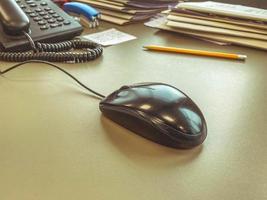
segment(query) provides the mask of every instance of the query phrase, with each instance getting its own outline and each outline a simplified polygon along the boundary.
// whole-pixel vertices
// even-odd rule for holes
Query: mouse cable
[[[96,43],[90,41],[77,39],[55,43],[46,43],[34,42],[30,35],[24,31],[23,33],[29,42],[29,49],[25,47],[28,51],[21,52],[20,49],[10,51],[5,49],[4,47],[0,45],[0,60],[4,61],[15,62],[23,62],[29,60],[42,60],[52,62],[59,62],[74,63],[87,62],[95,59],[99,57],[103,54],[103,47]],[[81,50],[79,51],[70,51],[72,50]]]
[[[89,88],[85,85],[82,83],[76,78],[71,74],[63,69],[57,65],[47,61],[37,60],[28,60],[14,65],[2,71],[0,69],[0,74],[1,76],[12,70],[13,70],[23,65],[30,63],[39,63],[46,64],[55,68],[59,70],[67,75],[75,81],[81,86],[90,92],[94,94],[99,97],[104,98],[105,98],[105,96]]]

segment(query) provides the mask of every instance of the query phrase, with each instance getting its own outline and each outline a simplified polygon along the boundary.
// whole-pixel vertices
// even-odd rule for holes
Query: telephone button
[[[47,15],[47,13],[42,11],[43,12],[39,12],[40,17],[41,16],[43,16]]]
[[[72,23],[69,21],[64,21],[63,24],[66,25],[68,25]]]
[[[58,22],[63,22],[65,20],[61,17],[60,17],[58,18],[57,19]]]
[[[52,10],[48,11],[49,14],[55,14],[56,12]]]
[[[52,9],[49,7],[45,7],[44,10],[46,11],[50,11]]]
[[[57,21],[54,19],[49,19],[48,21],[47,19],[48,23],[55,23]]]
[[[47,15],[43,17],[46,21],[47,20],[53,18],[49,15]]]
[[[35,12],[30,9],[26,9],[25,12],[27,14],[34,13],[32,12]]]
[[[43,30],[49,29],[50,28],[46,25],[42,26],[41,25],[40,29]]]
[[[33,20],[36,21],[41,21],[43,19],[39,17],[34,17]]]
[[[36,12],[40,12],[44,11],[40,8],[35,9]]]
[[[39,21],[38,24],[41,25],[45,25],[46,23],[46,22],[42,20],[43,21]]]
[[[31,4],[35,2],[32,0],[26,0],[27,5],[28,4]]]
[[[47,4],[47,2],[41,2],[40,5],[42,6],[46,6]]]
[[[23,9],[27,7],[23,4],[21,4],[20,7],[21,8]]]
[[[51,29],[52,28],[54,28],[58,27],[58,24],[54,23],[56,24],[50,24]]]
[[[30,7],[36,7],[38,6],[34,3],[30,4]]]
[[[57,14],[56,14],[51,15],[55,18],[58,18],[61,17]]]
[[[36,17],[39,16],[35,13],[30,13],[29,16],[32,17]]]

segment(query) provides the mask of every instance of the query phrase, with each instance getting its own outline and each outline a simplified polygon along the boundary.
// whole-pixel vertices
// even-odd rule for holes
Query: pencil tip
[[[242,60],[244,60],[248,57],[245,55],[238,55],[238,58]]]
[[[146,46],[141,47],[144,49],[142,50],[148,50]]]

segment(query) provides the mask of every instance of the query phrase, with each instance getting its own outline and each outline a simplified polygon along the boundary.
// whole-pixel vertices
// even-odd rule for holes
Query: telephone
[[[73,62],[88,61],[94,59],[102,54],[102,47],[91,42],[75,40],[69,41],[65,41],[73,38],[81,34],[83,30],[81,25],[50,0],[0,0],[0,60],[11,61],[23,61],[33,59],[52,61],[75,61]],[[84,53],[76,53],[66,52],[73,48],[78,48],[82,49],[87,48],[90,49]],[[29,52],[24,52],[28,50],[34,50],[29,57]],[[43,42],[49,42],[49,44],[43,44]],[[43,51],[44,55],[40,55]]]

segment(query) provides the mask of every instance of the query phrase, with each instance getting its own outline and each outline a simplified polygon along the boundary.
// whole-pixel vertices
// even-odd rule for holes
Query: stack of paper
[[[158,28],[185,34],[204,39],[211,40],[215,42],[221,42],[235,44],[257,48],[267,50],[267,10],[243,6],[211,2],[203,2],[199,3],[195,2],[190,2],[180,3],[168,13],[167,19],[164,23],[158,24]]]
[[[173,7],[178,4],[178,0],[75,0],[83,3],[87,3],[96,8],[101,12],[101,20],[110,22],[121,25],[145,20],[164,10],[168,9],[170,6]]]

